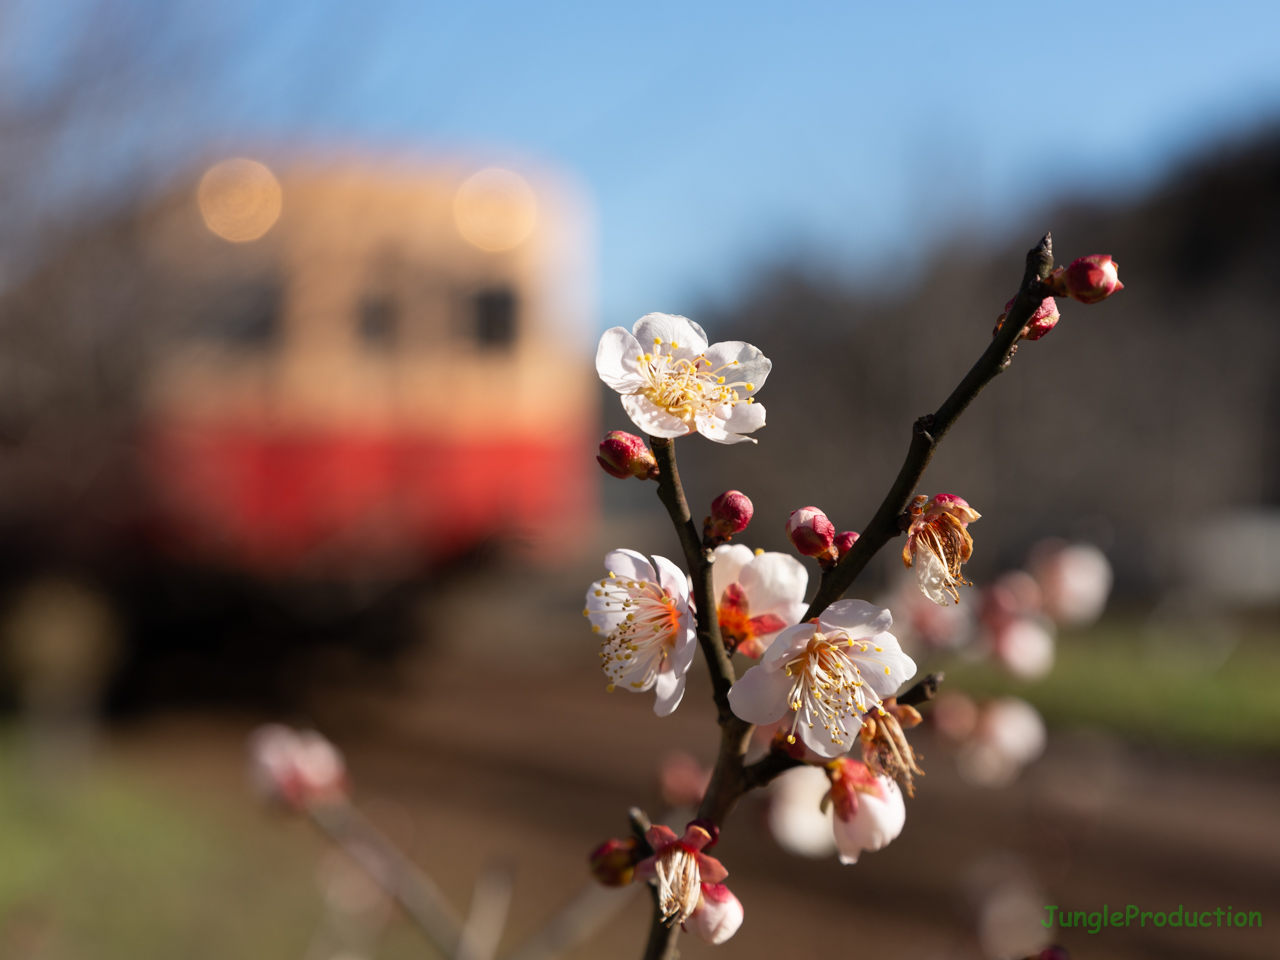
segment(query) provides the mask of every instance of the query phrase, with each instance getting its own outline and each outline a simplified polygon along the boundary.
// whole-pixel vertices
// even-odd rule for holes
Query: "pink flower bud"
[[[816,507],[808,506],[792,512],[786,526],[787,535],[797,550],[804,555],[814,557],[835,559],[832,555],[832,547],[835,536],[835,528],[826,515]]]
[[[746,495],[736,490],[730,490],[715,498],[711,505],[711,520],[710,533],[716,538],[727,538],[746,529],[753,515],[753,504]]]
[[[852,548],[854,544],[860,537],[859,533],[851,531],[846,531],[837,535],[832,543],[841,558]]]
[[[637,860],[635,839],[630,838],[625,840],[613,839],[607,840],[595,849],[589,856],[590,869],[593,877],[604,886],[617,887],[629,885],[633,881]]]
[[[717,945],[724,943],[735,934],[743,922],[744,908],[736,896],[722,883],[705,883],[701,883],[701,897],[698,906],[686,923],[686,927],[706,943]]]
[[[633,476],[640,479],[649,479],[657,477],[658,469],[656,461],[643,439],[635,435],[621,431],[610,431],[600,444],[597,459],[603,469],[612,476],[621,479]]]
[[[1024,326],[1019,339],[1034,341],[1039,339],[1049,332],[1059,321],[1060,315],[1054,297],[1045,297]],[[993,335],[998,334],[1014,302],[1012,298],[1006,304],[1003,312],[998,319]]]
[[[1077,259],[1067,267],[1055,270],[1049,279],[1055,294],[1069,296],[1085,304],[1098,303],[1124,287],[1118,279],[1118,264],[1108,255],[1091,255]]]
[[[265,800],[301,810],[313,804],[331,802],[341,799],[346,793],[346,771],[341,753],[326,739],[314,731],[296,731],[278,724],[271,724],[256,729],[249,740],[250,780],[255,789]]]

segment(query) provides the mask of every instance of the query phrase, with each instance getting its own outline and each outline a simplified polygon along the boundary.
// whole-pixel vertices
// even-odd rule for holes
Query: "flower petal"
[[[772,670],[763,665],[756,665],[747,670],[732,686],[728,695],[731,708],[736,716],[750,723],[759,724],[773,723],[782,718],[789,710],[788,697],[792,681],[782,669]]]
[[[775,669],[782,670],[780,661],[793,658],[803,652],[816,631],[816,627],[811,623],[801,623],[782,631],[772,643],[763,659],[761,664],[770,665]]]
[[[835,602],[822,613],[819,618],[822,625],[841,629],[852,639],[860,639],[867,638],[886,631],[892,626],[892,614],[887,608],[879,607],[861,599],[849,599]]]
[[[950,577],[944,564],[930,549],[918,549],[915,553],[913,564],[917,570],[917,579],[920,590],[928,599],[941,606],[950,606],[952,599],[944,587]]]
[[[692,360],[707,350],[708,342],[705,332],[699,325],[683,316],[660,313],[650,313],[639,319],[633,327],[634,335],[646,351],[654,352],[655,340],[660,338],[663,345],[678,344],[678,348],[671,352],[675,356]]]
[[[607,385],[619,393],[630,394],[642,389],[647,382],[640,372],[638,357],[645,352],[635,337],[623,327],[613,327],[602,335],[597,351],[596,368],[599,376]]]
[[[743,399],[757,392],[764,384],[771,370],[772,362],[754,345],[740,341],[727,341],[714,344],[704,350],[713,371],[726,377],[727,381],[752,385],[749,389],[744,386],[736,388]]]
[[[701,880],[706,883],[719,883],[728,877],[728,871],[719,860],[708,855],[699,853],[697,858]]]
[[[679,602],[687,604],[689,597],[689,581],[683,570],[673,562],[663,556],[654,555],[653,560],[657,570],[657,579],[661,587],[668,595],[676,598]]]
[[[914,676],[918,666],[900,647],[895,637],[888,633],[882,633],[868,639],[874,646],[864,653],[854,648],[847,653],[858,665],[865,682],[881,697],[893,696],[903,684]]]
[[[679,706],[685,691],[687,676],[687,670],[672,670],[659,672],[655,686],[655,698],[654,711],[657,716],[662,717],[669,716]]]
[[[624,408],[635,424],[650,436],[673,438],[687,435],[692,431],[690,425],[659,407],[646,397],[637,395],[629,395],[621,397]]]
[[[633,550],[623,548],[611,552],[605,556],[605,568],[619,577],[631,580],[640,581],[659,582],[659,577],[653,566],[645,556]]]
[[[752,615],[758,615],[768,612],[781,613],[782,609],[803,600],[807,589],[808,573],[803,564],[791,555],[775,552],[768,552],[752,558],[737,578],[746,592]],[[788,626],[798,622],[798,617],[788,621]]]
[[[752,432],[764,426],[766,421],[766,411],[764,405],[757,403],[745,403],[741,402],[734,405],[724,421],[724,428],[732,433],[743,434]]]
[[[853,714],[847,713],[842,715],[848,732],[847,738],[841,743],[835,742],[827,730],[816,724],[811,728],[802,720],[797,726],[797,731],[807,747],[815,753],[827,759],[834,759],[847,753],[857,741],[857,732],[862,724],[861,719]]]
[[[856,863],[861,851],[879,851],[900,834],[905,823],[905,806],[898,786],[889,778],[880,776],[883,799],[871,793],[860,793],[857,813],[847,821],[836,816],[833,825],[834,834],[840,853],[840,862],[847,864]]]
[[[744,442],[757,442],[752,438],[746,437],[737,433],[731,433],[726,429],[724,420],[715,416],[709,416],[703,413],[698,413],[695,418],[696,430],[709,440],[728,445]]]
[[[729,584],[737,582],[743,568],[756,559],[751,549],[743,544],[725,544],[715,548],[713,555],[715,559],[712,565],[714,599],[718,604]]]

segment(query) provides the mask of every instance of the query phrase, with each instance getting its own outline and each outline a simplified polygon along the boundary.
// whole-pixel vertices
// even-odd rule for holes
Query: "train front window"
[[[280,318],[283,295],[280,285],[272,280],[257,283],[231,284],[217,288],[208,295],[202,306],[199,327],[209,336],[240,348],[259,350],[268,348],[276,342],[280,334]]]
[[[396,338],[398,322],[398,309],[396,301],[388,295],[365,296],[360,303],[358,314],[358,331],[360,341],[371,349],[386,350],[394,346]]]
[[[480,291],[473,296],[473,308],[474,334],[479,345],[485,349],[509,348],[514,344],[517,332],[517,302],[515,292],[508,287],[492,287]]]

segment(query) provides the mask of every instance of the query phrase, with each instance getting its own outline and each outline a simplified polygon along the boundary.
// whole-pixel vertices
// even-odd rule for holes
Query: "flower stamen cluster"
[[[973,541],[967,530],[967,524],[981,517],[962,498],[948,494],[937,494],[930,500],[923,496],[916,496],[908,512],[910,519],[908,539],[902,554],[904,567],[916,567],[921,591],[930,599],[942,606],[959,602],[958,586],[973,585],[961,575],[961,566],[972,555]]]
[[[875,773],[885,775],[899,782],[908,796],[914,797],[913,774],[923,775],[924,771],[917,766],[915,754],[903,731],[919,724],[923,718],[913,706],[897,704],[896,699],[891,697],[882,703],[877,716],[865,718],[860,734],[863,762]]]
[[[655,556],[652,563],[638,552],[622,549],[606,556],[607,576],[589,586],[583,613],[591,622],[593,632],[603,635],[599,653],[611,693],[619,685],[635,693],[657,688],[655,711],[664,716],[675,710],[683,695],[686,677],[696,645],[686,576],[668,559]]]
[[[622,611],[624,620],[602,641],[600,654],[606,675],[610,678],[609,691],[618,683],[625,682],[635,689],[643,689],[652,685],[674,647],[679,633],[681,615],[674,602],[657,584],[646,580],[638,581],[620,578],[610,570],[609,576],[601,580],[593,592],[601,601],[602,609]]]
[[[724,880],[729,873],[718,860],[703,853],[704,848],[714,843],[715,837],[711,831],[717,829],[704,822],[694,821],[689,823],[683,836],[679,837],[665,825],[655,825],[646,832],[646,837],[655,852],[636,867],[636,877],[656,880],[659,906],[664,921],[671,925],[686,922],[698,909],[703,893],[702,883],[715,884]]]
[[[868,713],[869,705],[879,707],[881,700],[864,683],[858,664],[845,654],[845,649],[855,647],[865,655],[874,645],[865,640],[856,641],[840,633],[829,636],[815,632],[801,655],[787,662],[784,667],[785,674],[793,679],[789,699],[790,707],[795,712],[787,742],[796,743],[795,731],[800,722],[813,729],[816,721],[827,731],[833,745],[845,748],[852,720],[852,731],[856,733],[862,715]],[[886,663],[883,668],[887,676],[892,670]],[[881,647],[874,647],[875,652],[883,651]]]
[[[654,404],[692,427],[700,414],[707,417],[718,414],[726,405],[731,408],[739,403],[754,403],[753,397],[743,395],[756,389],[755,385],[744,379],[727,379],[739,375],[740,363],[737,359],[715,366],[704,352],[691,359],[675,354],[680,346],[675,340],[665,345],[660,337],[654,339],[652,351],[637,355],[638,370],[647,383],[640,392]]]

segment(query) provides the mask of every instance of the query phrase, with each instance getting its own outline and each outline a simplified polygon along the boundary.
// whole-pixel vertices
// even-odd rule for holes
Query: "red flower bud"
[[[621,431],[610,431],[600,444],[597,459],[603,469],[612,476],[621,479],[633,476],[640,479],[656,478],[658,471],[656,460],[641,437]]]
[[[633,837],[625,840],[611,839],[604,842],[591,853],[589,859],[591,873],[595,879],[603,885],[614,887],[626,886],[632,882],[637,861],[637,843]]]
[[[711,505],[711,522],[710,531],[716,538],[727,538],[746,529],[753,515],[753,504],[746,495],[736,490],[730,490],[715,498]]]
[[[1053,297],[1045,297],[1024,326],[1019,338],[1032,341],[1040,339],[1054,327],[1060,318],[1059,312]],[[998,334],[1014,302],[1013,298],[1004,306],[1004,312],[999,317],[993,335]]]
[[[803,555],[820,558],[834,559],[832,547],[835,536],[835,527],[822,511],[815,507],[809,506],[792,512],[786,526],[787,535],[797,550]]]
[[[834,540],[833,544],[839,556],[842,557],[852,548],[854,544],[860,537],[859,533],[851,531],[846,531],[837,535]]]
[[[1067,267],[1055,269],[1049,280],[1055,294],[1069,296],[1085,304],[1097,303],[1123,288],[1123,284],[1118,280],[1118,264],[1108,255],[1090,255],[1076,260]]]

